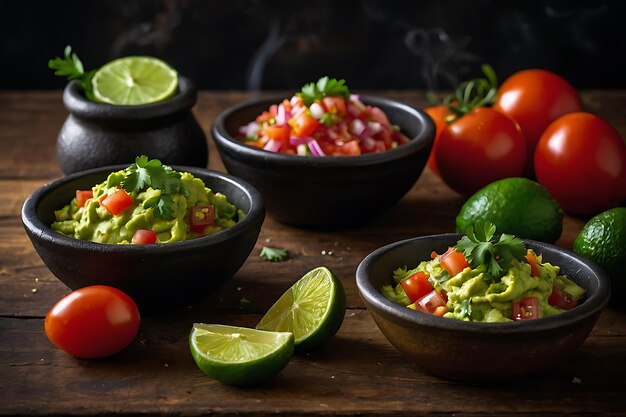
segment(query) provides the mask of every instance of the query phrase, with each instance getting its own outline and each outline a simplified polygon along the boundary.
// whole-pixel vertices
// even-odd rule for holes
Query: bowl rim
[[[360,99],[366,104],[377,106],[392,106],[412,116],[422,128],[419,133],[410,139],[409,143],[397,147],[383,152],[354,156],[326,156],[322,157],[294,155],[272,152],[246,145],[232,137],[227,131],[225,125],[226,120],[235,114],[251,107],[274,104],[283,101],[285,96],[271,96],[252,99],[228,108],[218,115],[212,124],[211,131],[214,140],[218,146],[251,160],[257,160],[290,167],[314,166],[323,168],[333,166],[357,167],[383,163],[397,160],[412,154],[433,143],[435,134],[435,127],[433,121],[424,111],[417,109],[399,101],[383,97],[364,95],[359,95]]]
[[[243,219],[231,227],[212,235],[181,241],[152,245],[112,244],[95,242],[73,238],[53,230],[37,216],[37,208],[43,198],[52,193],[60,186],[85,176],[99,173],[114,172],[125,168],[129,165],[110,165],[77,172],[48,183],[33,192],[25,201],[22,207],[21,214],[22,223],[32,233],[47,243],[89,251],[112,253],[136,254],[144,254],[148,253],[161,254],[176,252],[190,248],[210,246],[227,240],[244,232],[255,225],[259,220],[263,222],[265,215],[265,206],[260,192],[247,182],[234,176],[210,169],[180,165],[171,165],[174,170],[181,172],[189,172],[195,176],[199,175],[208,176],[233,185],[242,191],[250,203],[250,208]]]
[[[528,239],[522,239],[527,247],[529,245],[565,256],[576,263],[585,265],[592,271],[598,283],[598,289],[581,304],[573,309],[555,315],[534,320],[499,323],[469,322],[430,315],[409,309],[393,302],[384,297],[379,289],[375,288],[369,279],[372,266],[380,256],[396,248],[418,241],[426,241],[434,238],[441,239],[457,240],[464,235],[456,233],[445,233],[443,234],[427,235],[402,240],[385,245],[375,250],[366,256],[357,267],[356,276],[357,287],[368,308],[373,308],[381,315],[413,325],[425,326],[429,328],[496,335],[501,334],[520,334],[554,330],[565,326],[574,325],[578,322],[596,314],[606,306],[610,297],[610,282],[607,275],[594,263],[569,250],[546,243]]]

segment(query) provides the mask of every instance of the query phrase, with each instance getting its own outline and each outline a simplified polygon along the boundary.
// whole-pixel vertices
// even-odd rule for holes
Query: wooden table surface
[[[520,381],[485,386],[463,384],[436,378],[408,362],[380,333],[361,300],[355,285],[355,269],[365,255],[384,244],[414,236],[453,231],[455,217],[464,200],[426,169],[411,191],[393,208],[371,224],[342,232],[318,232],[285,226],[267,217],[253,253],[235,276],[218,291],[197,304],[172,313],[143,317],[139,335],[129,348],[112,357],[100,360],[76,360],[52,345],[44,335],[43,318],[52,305],[69,290],[47,270],[32,247],[22,227],[19,214],[24,198],[43,184],[62,175],[56,163],[55,148],[56,135],[67,114],[59,92],[1,92],[0,97],[0,315],[0,415],[252,415],[256,416],[275,415],[447,415],[468,416],[491,415],[539,416],[572,415],[626,415],[626,314],[606,309],[590,337],[575,354],[545,373]],[[253,326],[276,298],[304,273],[318,265],[328,265],[342,281],[347,293],[348,308],[343,325],[337,335],[317,353],[295,356],[284,370],[270,382],[255,388],[234,388],[209,379],[196,367],[189,352],[188,335],[193,322]],[[224,170],[208,133],[214,116],[227,107],[250,96],[236,92],[202,92],[194,110],[210,142],[210,168]],[[582,93],[586,108],[606,118],[625,137],[626,133],[626,91],[611,92],[587,91]],[[257,256],[263,245],[287,248],[293,257],[285,263],[267,263]],[[585,220],[566,217],[559,246],[569,248]],[[424,93],[391,91],[377,94],[399,99],[417,107],[425,107]],[[244,297],[252,303],[243,309],[239,301]]]

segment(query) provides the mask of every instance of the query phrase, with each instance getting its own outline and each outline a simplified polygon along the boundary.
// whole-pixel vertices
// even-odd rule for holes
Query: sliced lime
[[[211,377],[231,385],[255,385],[272,377],[285,367],[294,352],[294,341],[293,334],[286,332],[270,332],[224,325],[195,323],[190,334],[189,342],[191,353],[196,363],[201,370]]]
[[[97,70],[92,79],[93,95],[98,101],[115,105],[139,105],[153,103],[165,100],[176,94],[178,87],[178,75],[176,71],[164,62],[156,58],[143,56],[130,56],[111,61]]]
[[[293,332],[297,349],[307,349],[320,345],[328,340],[339,330],[344,318],[346,307],[346,296],[341,282],[325,267],[318,267],[307,273],[283,294],[269,310],[257,325],[257,329],[282,332]]]

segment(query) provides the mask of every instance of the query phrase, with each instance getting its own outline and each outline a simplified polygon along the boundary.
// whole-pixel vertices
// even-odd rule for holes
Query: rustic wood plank
[[[144,320],[137,340],[126,350],[110,358],[101,360],[77,360],[54,348],[44,337],[41,319],[26,320],[0,319],[3,342],[0,348],[0,410],[7,414],[47,414],[51,410],[60,415],[137,414],[147,415],[168,414],[196,415],[205,414],[234,415],[241,413],[256,415],[278,414],[295,415],[331,414],[336,415],[476,415],[480,414],[535,415],[556,415],[568,413],[619,414],[626,410],[626,383],[617,364],[625,363],[624,336],[590,337],[576,354],[540,377],[495,385],[475,386],[442,380],[421,371],[414,365],[405,363],[404,359],[375,328],[373,321],[366,311],[350,311],[339,334],[317,353],[296,356],[279,375],[268,383],[253,389],[234,388],[209,379],[194,364],[188,351],[187,335],[194,321],[227,323],[251,326],[259,319],[259,315],[219,315],[198,311],[179,317]]]

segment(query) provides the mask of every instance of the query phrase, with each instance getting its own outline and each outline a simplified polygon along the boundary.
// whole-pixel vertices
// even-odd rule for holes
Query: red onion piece
[[[308,141],[308,146],[311,152],[314,156],[325,156],[325,154],[321,148],[318,142],[314,139],[309,142]]]
[[[263,149],[267,151],[273,152],[277,152],[279,151],[281,147],[281,143],[280,142],[273,139],[270,139],[264,147]]]

